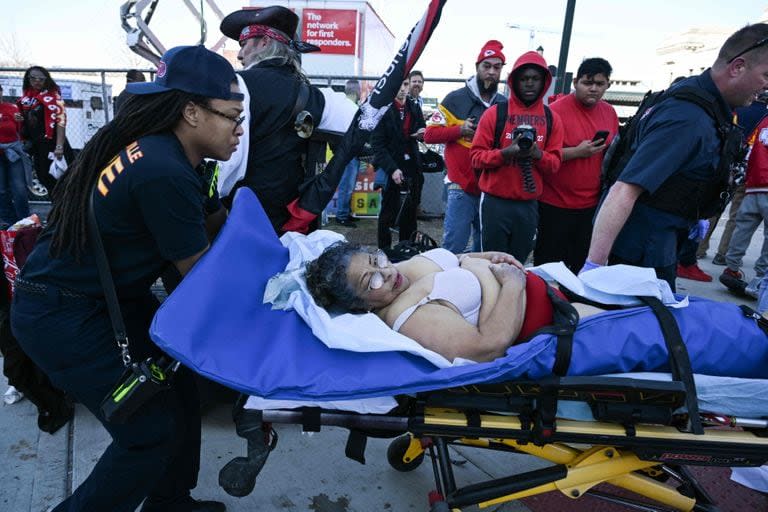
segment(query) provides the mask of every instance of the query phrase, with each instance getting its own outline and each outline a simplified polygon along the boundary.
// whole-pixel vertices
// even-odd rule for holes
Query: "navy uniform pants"
[[[56,507],[54,512],[94,511],[133,512],[145,497],[160,510],[172,510],[174,503],[184,500],[197,483],[200,453],[200,417],[198,396],[191,373],[183,369],[178,372],[171,390],[159,393],[137,411],[127,422],[118,425],[106,422],[99,410],[100,404],[121,376],[124,370],[115,341],[105,301],[85,298],[74,298],[62,295],[58,289],[49,286],[44,293],[17,290],[11,309],[12,330],[21,347],[48,376],[54,385],[70,394],[97,417],[112,437],[112,441],[87,478],[70,497]],[[159,303],[149,292],[145,298],[120,302],[129,337],[131,356],[136,360],[159,354],[159,350],[148,338],[148,328]]]

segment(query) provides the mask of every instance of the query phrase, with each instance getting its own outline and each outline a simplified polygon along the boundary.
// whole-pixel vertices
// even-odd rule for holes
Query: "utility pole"
[[[568,0],[562,35],[560,52],[557,71],[557,80],[555,86],[555,93],[566,93],[566,88],[565,79],[567,60],[573,23],[576,0]]]

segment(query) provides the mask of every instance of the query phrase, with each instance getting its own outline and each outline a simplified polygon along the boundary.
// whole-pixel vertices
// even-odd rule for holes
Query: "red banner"
[[[309,9],[305,8],[302,13],[303,23],[302,40],[321,47],[321,54],[332,54],[355,55],[357,43],[357,10]]]

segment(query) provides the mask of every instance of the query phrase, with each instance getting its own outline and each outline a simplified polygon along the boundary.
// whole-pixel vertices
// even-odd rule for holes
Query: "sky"
[[[768,5],[767,1],[741,0],[577,0],[568,59],[570,71],[585,57],[600,56],[608,59],[614,67],[613,78],[643,80],[657,62],[656,49],[665,38],[693,27],[722,27],[734,29],[760,19]],[[0,21],[0,61],[14,56],[48,67],[153,67],[129,50],[125,42],[125,33],[120,26],[119,9],[124,0],[80,0],[65,2],[58,0],[0,0],[0,4],[13,3],[13,9],[5,9]],[[484,42],[490,39],[502,40],[509,64],[523,52],[541,45],[548,63],[557,64],[562,30],[567,0],[448,0],[439,26],[417,66],[429,77],[467,77],[473,72],[475,59]],[[151,27],[167,47],[196,43],[200,36],[200,28],[182,0],[160,0]],[[395,35],[397,43],[401,42],[427,6],[429,0],[368,0]],[[253,2],[246,0],[217,0],[216,4],[225,14]],[[209,23],[208,46],[219,38],[218,22],[206,3]],[[509,28],[510,24],[525,28]]]

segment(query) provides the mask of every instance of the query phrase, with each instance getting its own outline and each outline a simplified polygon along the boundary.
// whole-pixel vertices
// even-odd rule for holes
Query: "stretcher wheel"
[[[394,439],[390,444],[387,450],[387,459],[392,468],[401,472],[408,472],[417,468],[422,462],[424,458],[424,451],[422,450],[420,454],[412,458],[406,459],[406,454],[411,444],[412,438],[409,434]]]

